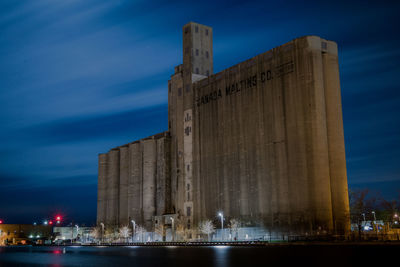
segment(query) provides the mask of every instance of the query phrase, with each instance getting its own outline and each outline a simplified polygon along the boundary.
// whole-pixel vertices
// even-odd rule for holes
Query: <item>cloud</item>
[[[219,71],[300,36],[313,34],[338,42],[349,184],[385,180],[398,182],[400,114],[399,76],[400,38],[389,25],[397,25],[399,3],[333,2],[312,1],[305,3],[297,1],[272,2],[268,1],[207,1],[192,3],[185,1],[126,1],[84,0],[53,1],[49,0],[22,1],[3,0],[0,5],[0,117],[2,145],[0,149],[0,201],[11,203],[6,209],[0,206],[0,213],[7,214],[19,222],[28,221],[37,213],[44,214],[60,203],[74,215],[93,222],[95,217],[97,154],[113,147],[167,130],[167,81],[173,73],[173,67],[182,62],[181,26],[191,21],[212,25],[214,32],[214,70]],[[30,199],[29,207],[32,211],[26,216],[17,215],[19,209],[24,207],[25,199]]]

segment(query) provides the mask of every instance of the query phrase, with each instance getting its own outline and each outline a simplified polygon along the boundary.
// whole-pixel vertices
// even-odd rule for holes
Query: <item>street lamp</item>
[[[134,241],[134,237],[136,224],[134,220],[131,220],[133,229],[132,234],[132,243]]]
[[[104,223],[100,223],[100,224],[102,228],[101,237],[101,241],[103,244],[104,240],[103,242],[104,230]]]
[[[78,238],[79,230],[79,226],[77,225],[75,225],[77,233],[76,237],[76,241]]]
[[[172,241],[174,241],[174,218],[173,217],[169,218],[171,219],[171,223],[172,233]]]
[[[223,213],[221,212],[217,215],[220,216],[221,220],[221,235],[223,241],[223,219],[224,221]]]

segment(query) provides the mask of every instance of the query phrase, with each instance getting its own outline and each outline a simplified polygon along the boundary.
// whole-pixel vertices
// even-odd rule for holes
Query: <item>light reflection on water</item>
[[[206,247],[185,247],[175,246],[153,247],[132,246],[122,247],[87,247],[83,246],[69,247],[0,247],[0,266],[55,266],[59,267],[70,266],[94,266],[98,267],[107,266],[186,266],[194,267],[201,266],[216,266],[220,267],[233,266],[239,266],[243,267],[274,265],[280,266],[285,265],[292,265],[321,266],[321,262],[326,266],[356,266],[351,264],[355,259],[361,267],[364,259],[368,259],[367,266],[372,257],[384,254],[393,255],[398,251],[399,246],[379,245],[360,246],[355,244],[351,245],[290,245],[259,247],[238,247],[224,246]],[[381,262],[386,259],[379,258]],[[367,257],[364,255],[372,255]]]

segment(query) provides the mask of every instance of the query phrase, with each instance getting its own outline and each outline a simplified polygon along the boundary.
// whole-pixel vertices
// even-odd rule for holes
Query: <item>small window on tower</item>
[[[190,165],[188,163],[187,167],[187,171],[190,171]],[[188,188],[188,190],[189,190],[189,189]]]
[[[190,184],[187,184],[187,190],[190,190]],[[188,166],[189,166],[189,165],[188,164]]]
[[[190,92],[190,85],[186,85],[186,91],[187,93]]]
[[[191,216],[191,208],[189,207],[187,207],[187,215],[186,213],[187,216]]]
[[[209,58],[209,53],[210,52],[206,51],[206,58]]]
[[[198,26],[195,26],[195,32],[198,33]]]
[[[197,49],[196,49],[196,56],[200,55],[199,54],[199,50]]]
[[[208,36],[208,29],[205,30],[205,35]]]
[[[187,195],[187,201],[190,201],[190,192],[188,192]]]
[[[196,68],[196,74],[199,74],[199,68]]]

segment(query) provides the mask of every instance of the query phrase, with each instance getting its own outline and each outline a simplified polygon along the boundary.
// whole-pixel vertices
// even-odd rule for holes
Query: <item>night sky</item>
[[[302,1],[181,1],[63,0],[0,0],[0,218],[6,223],[30,223],[62,213],[66,220],[89,224],[95,222],[97,194],[97,154],[119,145],[167,130],[167,81],[174,71],[173,67],[182,63],[182,26],[188,22],[193,21],[211,26],[214,32],[214,71],[217,72],[303,35],[315,35],[338,42],[349,187],[354,188],[371,188],[388,199],[396,198],[400,189],[400,47],[399,19],[400,2],[376,1],[375,5],[367,1],[319,1],[314,3]]]

